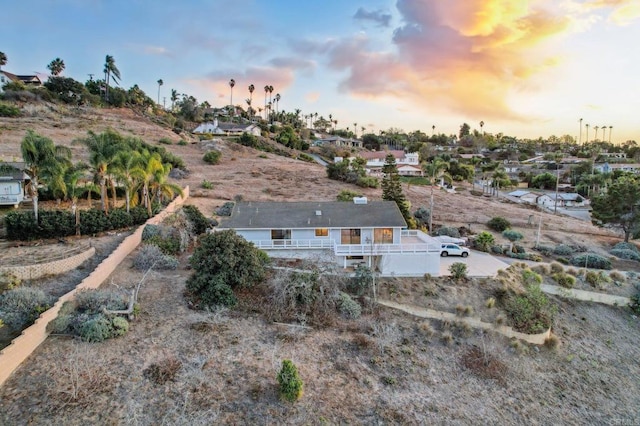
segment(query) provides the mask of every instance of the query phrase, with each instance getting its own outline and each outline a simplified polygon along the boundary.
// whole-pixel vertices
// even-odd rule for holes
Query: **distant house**
[[[25,165],[26,164],[18,162],[0,162],[0,205],[13,205],[14,207],[18,207],[25,197],[25,182],[30,178],[23,172]]]
[[[353,139],[348,139],[337,136],[333,136],[315,140],[314,144],[318,146],[328,145],[332,145],[338,147],[361,148],[363,145],[361,140]]]
[[[214,121],[201,124],[193,130],[193,133],[200,134],[210,134],[225,135],[229,136],[234,135],[240,135],[245,132],[257,136],[261,136],[261,131],[260,127],[253,123],[218,122],[216,118]]]
[[[541,195],[537,199],[537,205],[544,207],[566,207],[580,207],[584,206],[589,202],[583,197],[577,193],[558,193],[556,198],[556,193],[549,193]]]
[[[28,86],[41,86],[42,82],[40,78],[36,75],[17,75],[4,71],[0,71],[0,92],[3,91],[2,87],[6,84],[12,82],[20,82]]]
[[[509,193],[507,195],[518,202],[528,204],[537,204],[537,200],[542,194],[533,192],[526,190],[517,190]]]
[[[369,201],[363,196],[351,202],[240,202],[235,205],[230,218],[222,221],[217,229],[231,229],[272,257],[289,258],[309,258],[319,253],[325,253],[330,259],[346,268],[360,264],[365,264],[385,275],[422,276],[426,273],[438,276],[440,269],[440,250],[441,242],[417,230],[405,230],[407,224],[394,201]]]
[[[390,154],[393,155],[398,171],[399,175],[404,176],[423,176],[423,171],[419,163],[419,153],[406,153],[401,150],[393,150],[391,151],[358,152],[357,156],[366,160],[367,161],[365,166],[368,173],[375,175],[380,175],[382,174],[381,170],[386,161],[386,157]],[[342,161],[343,157],[335,157],[334,162]]]
[[[617,170],[620,171],[629,172],[637,174],[640,173],[640,164],[634,163],[633,164],[629,163],[616,163],[610,164],[607,162],[603,163],[594,165],[594,169],[602,173],[611,173]]]

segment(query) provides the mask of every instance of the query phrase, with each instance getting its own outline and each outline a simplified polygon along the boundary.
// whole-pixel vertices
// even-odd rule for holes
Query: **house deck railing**
[[[334,245],[334,241],[330,239],[282,239],[278,240],[264,240],[252,241],[255,246],[260,249],[285,249],[289,250],[300,249],[331,249]]]

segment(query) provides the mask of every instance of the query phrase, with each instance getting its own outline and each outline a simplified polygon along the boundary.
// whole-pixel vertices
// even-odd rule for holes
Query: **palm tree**
[[[589,130],[589,124],[585,124],[586,130],[586,141],[588,144],[589,140],[588,136]]]
[[[485,121],[480,121],[480,124],[479,122],[481,129],[481,131],[483,134],[484,135],[483,127],[485,123],[483,122]]]
[[[267,93],[269,93],[269,85],[265,85],[264,89],[265,91],[265,98],[264,105],[265,115],[264,119],[266,120],[267,108]]]
[[[108,100],[108,96],[110,79],[112,78],[117,86],[118,81],[121,77],[120,72],[115,63],[115,59],[110,55],[106,55],[105,60],[104,70],[105,76],[105,82],[106,86],[105,91],[105,100]]]
[[[252,95],[255,89],[255,86],[252,84],[251,83],[248,87],[248,88],[250,95],[250,100],[249,105],[251,105],[252,101]],[[251,114],[249,118],[251,119]]]
[[[172,105],[171,107],[172,111],[174,110],[175,102],[178,100],[179,96],[177,90],[173,89],[171,91],[171,99]]]
[[[6,55],[4,52],[0,52],[0,72],[2,68],[2,66],[6,65],[8,60]]]
[[[233,106],[232,95],[233,97],[233,87],[234,87],[236,83],[234,79],[232,79],[229,81],[230,91],[230,105],[233,110],[233,114],[235,117],[235,109]]]
[[[276,116],[278,113],[279,102],[281,98],[281,95],[278,93],[277,93],[274,98],[276,105]]]
[[[160,78],[157,82],[158,86],[158,100],[157,102],[159,106],[160,94],[160,89],[163,84],[163,80],[161,79]]]
[[[52,140],[43,136],[39,135],[32,130],[28,130],[26,135],[21,143],[21,151],[25,166],[24,172],[29,176],[30,180],[28,188],[33,204],[35,220],[38,224],[38,187],[40,178],[47,178],[52,186],[63,187],[64,183],[60,184],[66,166],[70,164],[71,152],[69,148],[63,146],[55,145]]]
[[[57,76],[63,72],[65,68],[65,66],[64,61],[59,58],[56,58],[50,62],[47,66],[53,76]]]
[[[141,167],[142,163],[142,156],[138,151],[128,150],[122,150],[117,155],[115,159],[113,173],[116,179],[125,189],[125,201],[126,211],[129,213],[133,194],[135,193],[135,189],[139,182],[144,176],[143,171]]]
[[[84,191],[91,193],[91,189],[87,187],[86,177],[86,173],[89,168],[87,164],[81,162],[67,167],[64,173],[65,191],[65,197],[71,201],[71,210],[75,217],[76,235],[80,235],[80,213],[77,207],[78,200]],[[85,181],[84,187],[81,188],[79,185],[81,181]]]
[[[609,126],[609,141],[607,142],[611,143],[611,135],[613,126]]]
[[[171,200],[176,194],[183,195],[182,189],[179,185],[168,182],[167,178],[172,168],[170,164],[162,164],[163,166],[156,169],[151,182],[149,190],[153,194],[151,198],[151,205],[157,199],[160,203],[164,202],[165,198]]]
[[[101,209],[106,212],[108,211],[107,198],[107,184],[112,170],[118,154],[122,150],[123,144],[123,140],[121,135],[112,129],[108,129],[99,135],[90,130],[86,138],[76,141],[83,144],[89,149],[89,155],[90,163],[96,179],[100,187]]]
[[[429,218],[429,234],[433,236],[433,230],[432,226],[434,203],[433,194],[433,190],[435,183],[436,178],[440,177],[443,173],[449,166],[450,164],[436,156],[430,163],[422,165],[424,170],[432,178],[431,183],[430,207]]]
[[[353,123],[354,127],[354,137],[357,138],[357,122],[355,122]]]
[[[435,127],[437,126],[433,125],[432,126],[432,136],[433,136],[435,132]]]
[[[581,144],[582,130],[582,124],[583,118],[580,118],[579,121],[580,128],[579,139],[579,144]]]
[[[600,126],[596,126],[594,127],[595,131],[594,141],[597,141],[597,135],[599,127]]]

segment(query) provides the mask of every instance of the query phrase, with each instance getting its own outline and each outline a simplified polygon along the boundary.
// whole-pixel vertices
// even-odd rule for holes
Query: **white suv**
[[[468,248],[464,247],[460,247],[459,245],[451,243],[441,244],[441,250],[440,254],[442,257],[453,256],[458,256],[467,257],[470,252]]]

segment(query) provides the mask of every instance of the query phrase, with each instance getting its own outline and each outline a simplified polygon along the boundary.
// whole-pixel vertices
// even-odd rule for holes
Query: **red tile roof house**
[[[325,253],[334,261],[345,268],[363,264],[377,270],[384,276],[421,276],[425,274],[440,275],[440,242],[418,230],[407,230],[407,224],[394,201],[369,201],[363,196],[351,202],[241,202],[235,204],[230,218],[223,220],[217,230],[231,229],[273,258],[311,258],[318,254]]]

